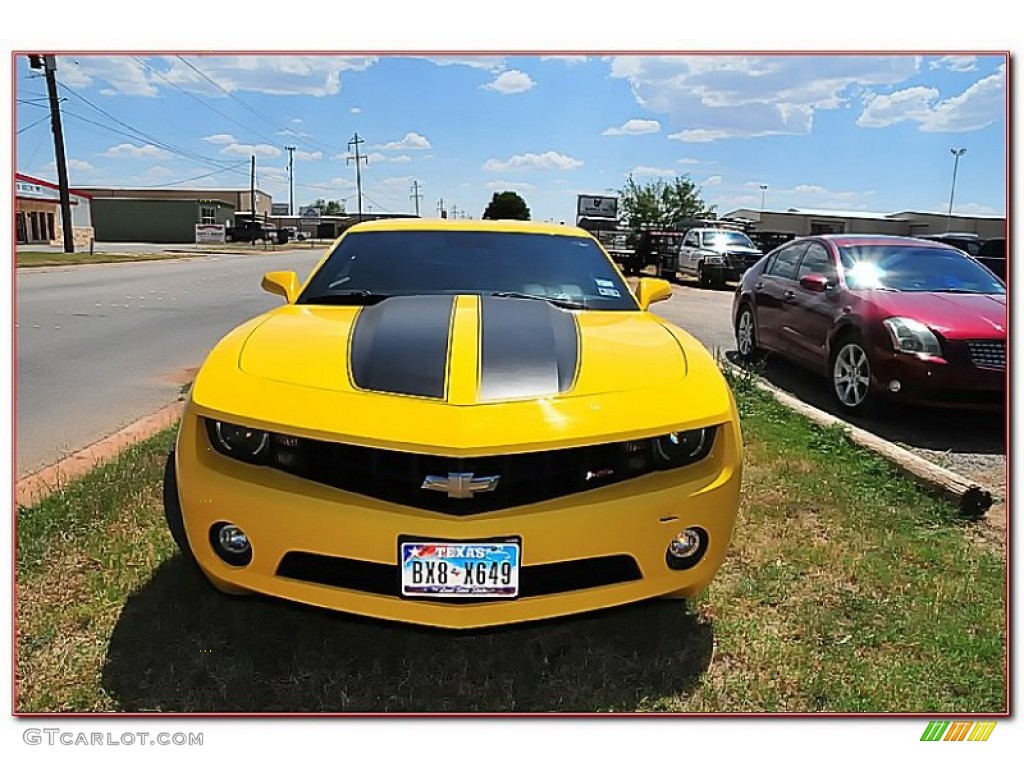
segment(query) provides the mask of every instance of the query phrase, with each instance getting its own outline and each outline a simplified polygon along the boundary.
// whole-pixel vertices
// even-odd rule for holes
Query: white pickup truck
[[[723,285],[728,281],[738,281],[746,270],[759,260],[764,255],[745,234],[734,230],[718,228],[693,228],[686,231],[679,249],[678,272],[696,276],[702,286]]]

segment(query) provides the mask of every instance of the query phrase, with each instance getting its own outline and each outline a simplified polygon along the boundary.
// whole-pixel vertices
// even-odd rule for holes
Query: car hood
[[[542,301],[469,296],[395,297],[368,307],[286,306],[271,314],[250,333],[240,351],[238,365],[242,372],[256,377],[314,389],[425,398],[463,405],[532,399],[578,397],[600,393],[637,391],[685,378],[686,358],[674,335],[651,315],[643,312],[591,311],[569,312]]]
[[[879,310],[883,318],[897,316],[915,319],[950,339],[1006,339],[1006,295],[909,292],[872,291],[870,299]]]

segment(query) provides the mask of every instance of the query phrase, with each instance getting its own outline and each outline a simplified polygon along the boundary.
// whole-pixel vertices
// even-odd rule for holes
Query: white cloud
[[[232,134],[214,134],[209,136],[203,137],[202,141],[205,141],[216,144],[232,144],[238,141]]]
[[[626,135],[642,135],[646,134],[657,133],[661,128],[660,122],[656,120],[638,119],[628,119],[622,126],[609,128],[604,131],[603,135],[613,136]]]
[[[745,138],[773,135],[802,135],[810,132],[816,110],[844,107],[860,88],[902,83],[919,70],[919,57],[897,55],[879,56],[830,55],[826,56],[738,56],[694,55],[690,56],[619,56],[611,58],[611,77],[628,80],[637,103],[652,113],[670,115],[671,124],[683,128],[669,137],[680,141],[702,143],[731,138]]]
[[[956,72],[965,72],[977,70],[977,56],[943,56],[942,57],[929,63],[929,69],[933,70],[938,69],[946,69]]]
[[[505,57],[499,56],[476,56],[472,57],[430,56],[419,57],[439,66],[463,66],[495,72],[505,69],[506,63]]]
[[[518,70],[508,70],[497,76],[495,80],[480,87],[499,92],[507,95],[525,92],[533,88],[536,83],[532,80],[528,74]]]
[[[375,147],[376,149],[387,150],[425,150],[431,148],[431,144],[427,138],[415,132],[408,132],[403,139],[386,143]]]
[[[82,173],[87,173],[97,171],[97,168],[88,162],[73,158],[67,158],[66,163],[67,170]],[[44,166],[50,173],[56,173],[56,165],[55,161],[51,161]]]
[[[673,169],[659,168],[654,166],[638,165],[632,169],[630,173],[635,176],[664,176],[675,177],[678,173]]]
[[[565,170],[570,170],[583,166],[582,161],[554,151],[549,151],[542,153],[528,153],[512,156],[506,160],[500,160],[493,158],[486,161],[482,167],[486,171],[498,171],[514,169],[549,169],[553,168]]]
[[[574,66],[582,63],[586,63],[589,57],[584,55],[554,55],[550,56],[541,56],[540,59],[542,62],[551,61],[560,61],[570,66]]]
[[[493,191],[522,191],[531,192],[536,190],[535,185],[523,182],[517,182],[500,180],[486,182],[484,185],[486,189]]]
[[[114,96],[118,95],[117,91],[113,89],[109,88],[104,88],[99,91],[100,95],[107,96],[107,97]]]
[[[148,158],[153,159],[170,157],[172,154],[165,150],[150,144],[138,145],[127,143],[123,143],[111,147],[102,153],[103,156],[117,158]]]
[[[296,159],[304,161],[318,161],[323,159],[323,152],[319,151],[310,152],[302,150],[297,150],[293,153]]]
[[[357,115],[362,113],[362,111],[360,107],[353,107],[349,110],[351,114]]]
[[[166,80],[187,89],[213,96],[224,97],[224,90],[231,93],[245,91],[276,95],[305,95],[320,97],[338,94],[341,87],[341,73],[347,71],[364,71],[377,63],[378,57],[269,55],[238,55],[234,56],[192,56],[186,58],[193,66],[221,87],[223,91],[176,57],[152,58],[148,61]],[[159,77],[153,77],[150,82],[162,87],[166,82]]]
[[[680,164],[685,165],[689,165],[710,164],[709,161],[704,161],[693,158],[685,157],[676,161]]]
[[[1003,211],[998,211],[991,206],[975,203],[955,203],[953,213],[954,215],[1002,215]],[[938,211],[948,210],[948,199],[934,205],[931,210]]]
[[[299,117],[296,117],[291,119],[291,123],[296,124],[303,124],[304,122],[303,118]]]
[[[346,177],[335,177],[321,185],[330,188],[335,188],[339,191],[348,191],[356,188],[356,184],[353,179]]]
[[[239,156],[276,157],[282,154],[281,149],[267,144],[260,144],[254,145],[248,144],[232,143],[222,149],[220,154]]]
[[[720,185],[723,181],[723,177],[720,175],[713,175],[706,178],[701,186],[715,186]]]
[[[413,158],[408,155],[389,155],[379,152],[373,152],[366,156],[369,163],[402,163],[411,162]]]
[[[85,88],[98,82],[108,86],[105,90],[128,96],[157,96],[160,91],[152,81],[145,67],[133,58],[128,56],[60,56],[58,60],[58,71],[60,81],[74,88]]]
[[[918,122],[919,130],[926,132],[965,132],[983,128],[1004,117],[1006,108],[1005,99],[1005,63],[993,74],[980,79],[958,95],[944,100],[939,99],[940,93],[936,88],[917,86],[887,94],[871,96],[857,122],[857,126],[873,128],[885,127],[906,121]]]

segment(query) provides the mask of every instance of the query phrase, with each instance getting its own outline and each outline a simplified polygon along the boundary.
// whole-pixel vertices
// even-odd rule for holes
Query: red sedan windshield
[[[898,245],[859,245],[841,247],[840,255],[848,287],[852,289],[875,289],[911,292],[932,292],[1005,294],[1005,287],[993,274],[973,260],[958,251],[952,249]]]

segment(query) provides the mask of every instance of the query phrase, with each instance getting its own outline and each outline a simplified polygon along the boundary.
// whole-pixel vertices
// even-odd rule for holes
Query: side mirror
[[[276,271],[266,273],[263,277],[261,283],[262,289],[270,293],[285,297],[288,303],[294,303],[299,291],[299,282],[296,273],[292,271]]]
[[[829,278],[824,275],[811,273],[800,278],[800,283],[801,287],[810,291],[818,293],[823,293],[827,291],[829,287]]]
[[[635,294],[642,310],[647,310],[651,304],[660,301],[670,298],[672,294],[672,286],[668,281],[656,278],[640,278],[635,289]]]

